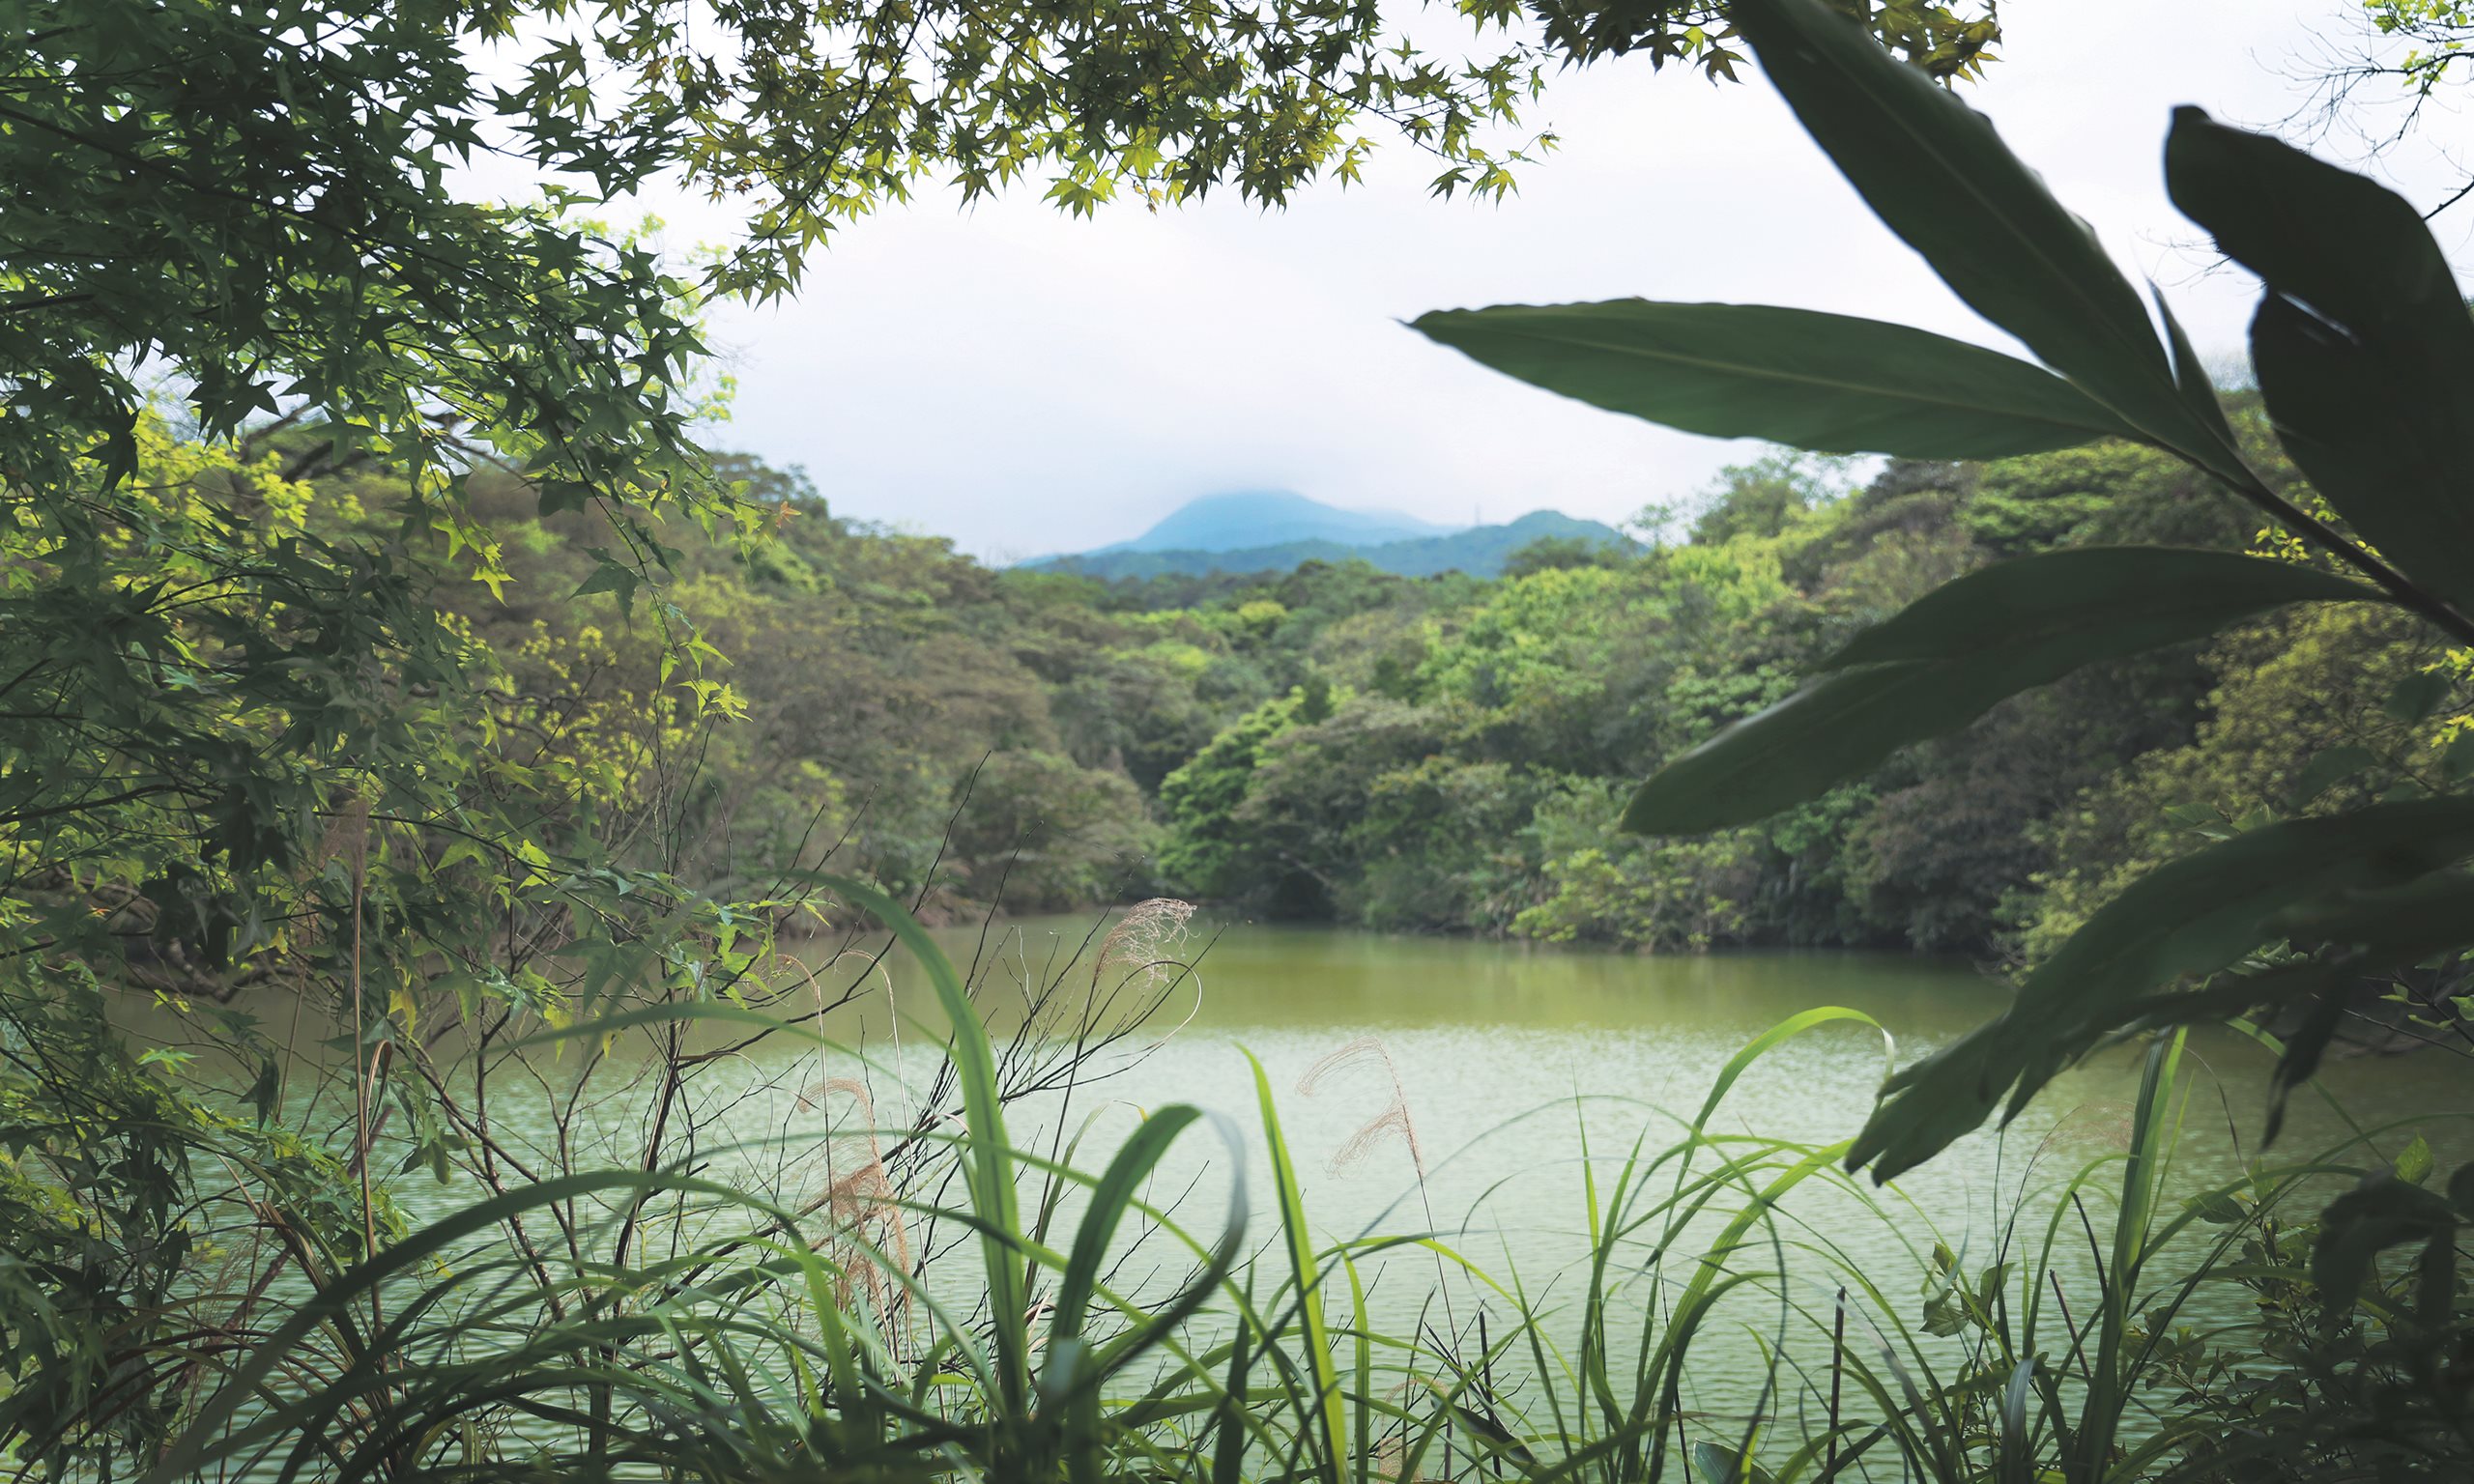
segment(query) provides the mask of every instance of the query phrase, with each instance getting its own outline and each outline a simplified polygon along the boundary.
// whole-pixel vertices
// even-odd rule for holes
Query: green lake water
[[[1532,1293],[1569,1283],[1586,1243],[1586,1162],[1603,1192],[1629,1146],[1662,1149],[1681,1133],[1732,1056],[1770,1027],[1817,1005],[1858,1010],[1880,1024],[1828,1023],[1783,1042],[1749,1067],[1708,1123],[1713,1136],[1763,1135],[1828,1145],[1858,1129],[1885,1069],[1885,1031],[1903,1063],[1995,1014],[2009,991],[1965,963],[1841,952],[1658,956],[1198,919],[1185,952],[1202,949],[1192,982],[1177,983],[1147,1025],[1092,1059],[1097,1079],[1022,1104],[1012,1130],[1080,1133],[1079,1164],[1096,1169],[1144,1112],[1177,1100],[1223,1113],[1246,1134],[1242,1157],[1197,1130],[1156,1181],[1154,1195],[1194,1229],[1218,1220],[1232,1162],[1243,1162],[1257,1250],[1275,1237],[1250,1051],[1269,1075],[1319,1243],[1381,1233],[1433,1232],[1502,1282],[1516,1274]],[[1885,1293],[1922,1308],[1921,1277],[1933,1241],[1947,1242],[1970,1271],[1994,1261],[2004,1236],[2035,1241],[2057,1182],[2126,1145],[2141,1054],[2127,1049],[2063,1074],[2011,1130],[1976,1133],[1870,1203],[1816,1181],[1785,1205],[1782,1241],[1827,1246]],[[2277,1154],[2294,1156],[2342,1140],[2347,1118],[2369,1127],[2469,1108],[2467,1064],[2446,1053],[2335,1062],[2320,1081],[2343,1112],[2311,1093],[2297,1099]],[[2232,1177],[2262,1121],[2267,1054],[2231,1031],[2195,1035],[2174,1191]],[[939,934],[1002,1030],[1021,988],[1061,979],[1073,998],[1088,970],[1065,968],[1106,924],[1096,915]],[[926,986],[910,967],[891,958],[860,1014],[841,1029],[866,1042],[879,1123],[901,1124],[903,1091],[930,1058]],[[1412,1249],[1368,1264],[1377,1319],[1396,1332],[1432,1322],[1433,1258]],[[1696,1371],[1716,1394],[1744,1390],[1760,1369],[1751,1312],[1738,1331],[1712,1337]],[[1790,1289],[1820,1304],[1847,1274],[1783,1250]],[[2444,1117],[2428,1126],[2443,1172],[2474,1148]],[[2198,1319],[2237,1318],[2242,1295],[2230,1290],[2201,1302]],[[884,1005],[920,1018],[897,1050]],[[1303,1089],[1318,1063],[1355,1044],[1346,1066]],[[2075,1235],[2057,1266],[2067,1275],[2086,1266]],[[1367,1140],[1358,1135],[1396,1103],[1405,1108]]]
[[[1473,1194],[1499,1177],[1580,1157],[1572,1112],[1580,1104],[1612,1127],[1673,1128],[1696,1112],[1727,1060],[1772,1026],[1817,1006],[1848,1007],[1879,1022],[1825,1024],[1768,1052],[1731,1089],[1710,1127],[1819,1142],[1849,1137],[1861,1123],[1885,1068],[1885,1035],[1902,1064],[1992,1016],[2006,1003],[2007,988],[1965,962],[1841,952],[1649,956],[1498,942],[1196,919],[1184,952],[1198,952],[1192,982],[1171,987],[1159,1014],[1098,1062],[1108,1074],[1079,1096],[1132,1110],[1181,1099],[1255,1122],[1248,1051],[1269,1071],[1288,1136],[1309,1177],[1391,1099],[1378,1063],[1366,1057],[1307,1096],[1296,1085],[1321,1059],[1371,1037],[1395,1071],[1428,1165]],[[1980,1134],[1901,1184],[1965,1191],[1985,1185],[2003,1152],[2091,1156],[2122,1141],[2141,1053],[2124,1049],[2063,1074],[2008,1135]],[[2280,1152],[2290,1153],[2341,1136],[2346,1118],[2367,1126],[2474,1110],[2474,1080],[2463,1058],[2440,1053],[2334,1060],[2294,1104]],[[2254,1042],[2225,1030],[2195,1035],[2189,1053],[2194,1088],[2184,1157],[2215,1167],[2258,1135],[2270,1058]],[[937,935],[960,967],[976,965],[983,1000],[1001,1028],[1016,986],[1055,977],[1104,919],[1038,919]],[[1409,1178],[1404,1148],[1395,1167],[1373,1156],[1309,1184],[1338,1227],[1370,1204],[1364,1188]],[[932,1023],[924,984],[897,954],[884,961],[904,1015]],[[889,1052],[882,1013],[871,1003],[857,1031],[880,1061]],[[2428,1129],[2445,1171],[2463,1135],[2438,1125]]]
[[[1053,1081],[1008,1111],[1012,1140],[1096,1171],[1147,1112],[1179,1101],[1225,1115],[1230,1143],[1198,1127],[1186,1134],[1146,1193],[1190,1231],[1214,1231],[1235,1187],[1251,1200],[1248,1250],[1270,1254],[1279,1236],[1250,1052],[1272,1086],[1318,1245],[1377,1234],[1430,1233],[1501,1283],[1565,1302],[1586,1246],[1588,1173],[1603,1195],[1627,1151],[1673,1144],[1737,1051],[1783,1020],[1820,1005],[1858,1011],[1879,1024],[1829,1023],[1784,1042],[1750,1065],[1708,1122],[1711,1135],[1835,1143],[1858,1129],[1889,1060],[1907,1061],[1993,1015],[2008,990],[1965,964],[1884,955],[1785,953],[1657,956],[1197,919],[1177,954],[1194,971],[1149,986],[1120,961],[1095,981],[1088,965],[1110,918],[1096,913],[935,934],[970,978],[999,1042],[1034,1053],[1018,1067],[1059,1069],[1057,1039],[1100,1027],[1121,1033],[1091,1052],[1070,1086]],[[1811,1181],[1782,1207],[1777,1246],[1750,1266],[1782,1266],[1790,1277],[1742,1304],[1695,1348],[1696,1406],[1740,1412],[1759,1386],[1761,1341],[1780,1326],[1778,1292],[1817,1312],[1852,1278],[1873,1285],[1913,1325],[1933,1242],[1946,1242],[1971,1273],[2039,1236],[2057,1182],[2124,1147],[2140,1061],[2126,1050],[2064,1073],[2012,1129],[1975,1133],[1876,1198]],[[868,1157],[862,1126],[910,1127],[942,1061],[935,1000],[918,967],[874,939],[792,947],[827,1001],[852,995],[824,1018],[832,1048],[779,1038],[700,1067],[683,1104],[703,1172],[768,1189],[791,1206],[814,1199]],[[574,1096],[582,1051],[544,1055],[491,1095],[494,1127],[550,1169],[562,1137],[582,1164],[640,1157],[658,1080],[632,1032]],[[2335,1061],[2295,1104],[2279,1155],[2297,1157],[2341,1140],[2346,1126],[2424,1121],[2443,1173],[2467,1156],[2468,1065],[2451,1055]],[[2255,1043],[2224,1030],[2193,1037],[2187,1122],[2171,1188],[2177,1194],[2230,1176],[2258,1137],[2269,1059]],[[1460,1282],[1449,1313],[1437,1315],[1435,1256],[1398,1247],[1363,1265],[1370,1313],[1389,1333],[1470,1326],[1477,1285]],[[1125,1286],[1157,1290],[1191,1270],[1191,1257],[1157,1238],[1133,1257]],[[452,1209],[475,1191],[415,1176],[397,1185],[415,1219]],[[967,1312],[976,1300],[976,1259],[931,1262],[928,1282]],[[350,1127],[331,1082],[304,1125]],[[2243,1297],[2230,1289],[2193,1311],[2208,1322],[2239,1318]],[[1023,1038],[1021,1004],[1050,985],[1049,1017]],[[2085,1241],[2069,1242],[2057,1265],[2066,1281],[2085,1276]],[[1076,1205],[1067,1200],[1050,1242],[1069,1245]],[[1317,1065],[1346,1050],[1345,1065],[1305,1089]],[[1127,1015],[1148,993],[1160,1002],[1146,1018]],[[810,1241],[837,1240],[821,1214]]]

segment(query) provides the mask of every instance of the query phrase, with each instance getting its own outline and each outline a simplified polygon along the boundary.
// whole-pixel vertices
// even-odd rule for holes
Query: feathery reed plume
[[[322,868],[339,855],[344,856],[356,876],[365,872],[371,804],[368,798],[357,793],[342,802],[330,816],[328,825],[313,852],[310,870]]]
[[[1133,905],[1103,939],[1091,972],[1094,985],[1111,966],[1128,968],[1128,978],[1140,977],[1148,984],[1157,985],[1173,978],[1186,967],[1170,954],[1188,938],[1188,924],[1197,908],[1193,903],[1174,899],[1150,899]]]
[[[1376,1441],[1368,1469],[1371,1477],[1389,1484],[1411,1484],[1403,1477],[1407,1470],[1407,1438],[1402,1430],[1396,1428],[1387,1430]]]
[[[837,1258],[836,1298],[847,1307],[855,1292],[851,1274],[858,1273],[868,1301],[896,1332],[906,1328],[910,1295],[859,1242],[873,1225],[877,1243],[906,1272],[913,1264],[907,1227],[881,1159],[873,1098],[867,1086],[856,1079],[839,1076],[812,1086],[798,1096],[801,1109],[821,1107],[836,1092],[851,1098],[859,1126],[848,1134],[828,1127],[822,1144],[826,1183],[820,1201],[834,1234],[848,1233],[849,1241],[828,1239],[828,1248]],[[854,1142],[862,1147],[855,1166],[843,1173],[837,1148]]]
[[[1423,1151],[1396,1067],[1379,1037],[1368,1035],[1354,1040],[1319,1060],[1301,1077],[1297,1088],[1302,1095],[1313,1096],[1321,1085],[1344,1070],[1366,1063],[1379,1067],[1392,1094],[1386,1106],[1346,1140],[1328,1162],[1335,1176],[1366,1157],[1389,1134],[1396,1132],[1407,1148],[1422,1187],[1425,1178]]]
[[[2036,1146],[2035,1156],[2040,1158],[2045,1152],[2072,1145],[2111,1151],[2128,1151],[2135,1132],[2135,1106],[2119,1099],[2099,1099],[2072,1106],[2057,1119]]]
[[[1300,1077],[1297,1087],[1301,1095],[1311,1097],[1328,1081],[1352,1069],[1369,1064],[1379,1069],[1391,1095],[1383,1108],[1343,1142],[1331,1157],[1327,1168],[1337,1177],[1363,1160],[1389,1135],[1395,1132],[1410,1153],[1418,1196],[1429,1229],[1436,1226],[1422,1146],[1396,1065],[1380,1038],[1369,1034],[1351,1041],[1317,1061]],[[1459,1327],[1453,1309],[1451,1279],[1439,1250],[1432,1253],[1435,1269],[1435,1293],[1440,1298],[1456,1340]],[[1396,1484],[1419,1484],[1399,1476],[1408,1469],[1406,1457],[1387,1458],[1379,1449],[1373,1462],[1379,1474]],[[1453,1474],[1447,1451],[1446,1477]]]
[[[366,1043],[367,1030],[363,1001],[363,917],[367,881],[369,803],[357,793],[327,835],[327,842],[349,862],[351,876],[350,986],[353,1016],[352,1042],[356,1048]],[[372,1084],[392,1042],[382,1040],[365,1058],[356,1049],[355,1065],[356,1128],[352,1165],[358,1180],[365,1254],[374,1258],[378,1251],[371,1183],[368,1169],[372,1131],[371,1119]],[[368,1294],[373,1333],[384,1333],[384,1314],[380,1287],[372,1283]]]

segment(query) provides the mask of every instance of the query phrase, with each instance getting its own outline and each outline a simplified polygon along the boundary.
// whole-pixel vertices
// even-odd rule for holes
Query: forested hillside
[[[1463,4],[1452,19],[1378,3],[1105,6],[31,0],[0,121],[0,1470],[23,1479],[1381,1484],[1884,1479],[2286,1484],[2474,1478],[2474,1169],[2461,1056],[2474,1045],[2474,319],[2429,201],[2182,106],[2166,126],[2166,195],[2261,292],[2229,401],[2166,298],[2143,293],[2044,181],[2129,181],[2009,153],[1972,90],[2004,40],[1989,0]],[[1431,310],[1406,328],[1494,375],[1668,429],[1785,447],[1621,543],[1528,542],[1483,575],[1331,559],[1262,575],[1012,572],[838,514],[833,488],[705,446],[728,382],[698,323],[831,279],[914,343],[838,334],[833,355],[1005,465],[980,493],[1039,518],[1018,434],[1140,459],[1108,407],[1111,363],[1287,459],[1226,325],[1221,253],[1094,254],[1142,328],[1103,357],[1025,237],[995,243],[1040,289],[967,305],[941,252],[903,251],[908,278],[826,274],[825,248],[880,209],[1039,192],[1068,214],[1223,199],[1265,210],[1362,178],[1378,124],[1420,148],[1434,194],[1506,201],[1558,138],[1535,106],[1550,74],[1615,59],[1766,83],[1870,211],[1985,323],[1972,339],[1810,308],[1639,298]],[[1865,272],[1821,197],[1728,122],[1685,175],[1661,137],[1578,178],[1594,223],[1647,202],[1715,224],[1740,269],[1758,234]],[[1239,927],[1188,936],[1197,898],[1251,915],[1677,952],[1747,943],[1908,947],[2022,962],[2008,988],[1916,960],[1659,962]],[[1279,280],[1336,338],[1280,335],[1292,390],[1441,387],[1350,350],[1408,278],[1384,302]],[[2014,136],[2112,147],[2085,111],[2160,105],[2096,16],[2042,31],[2107,68]],[[681,189],[710,201],[724,241],[689,255],[603,226]],[[2239,98],[2182,66],[2267,33],[2214,23],[2143,32],[2181,97]],[[2374,0],[2363,24],[2461,57],[2462,5]],[[1511,239],[1420,232],[1418,272],[1490,284]],[[1306,245],[1332,286],[1406,256],[1354,231]],[[907,421],[841,417],[831,457],[895,450]],[[935,314],[953,308],[994,402],[949,375]],[[1536,438],[1508,411],[1491,466],[1526,487]],[[1701,272],[1603,243],[1656,295]],[[1074,908],[1080,935],[969,926]],[[2338,1069],[2345,1044],[2459,1050]],[[1381,425],[1335,398],[1300,428]],[[1496,415],[1453,398],[1414,427]],[[2422,102],[2452,76],[2404,59]]]
[[[1287,572],[1309,561],[1362,561],[1374,569],[1401,576],[1425,577],[1457,571],[1489,578],[1500,576],[1515,552],[1543,540],[1584,548],[1628,546],[1623,534],[1602,523],[1575,519],[1551,510],[1538,510],[1502,525],[1479,526],[1448,534],[1387,540],[1371,544],[1327,539],[1285,539],[1270,544],[1201,549],[1134,544],[1035,563],[1041,569],[1111,581],[1226,573]]]
[[[1625,556],[1568,542],[1529,547],[1502,580],[1393,577],[1361,562],[1306,564],[1278,578],[1173,577],[1117,583],[982,566],[936,541],[841,521],[804,479],[741,461],[733,471],[780,531],[747,557],[689,543],[667,591],[731,662],[719,671],[747,716],[676,733],[646,722],[663,644],[642,595],[566,599],[593,574],[591,515],[535,513],[510,482],[487,497],[492,517],[540,538],[509,541],[503,599],[465,583],[445,590],[524,690],[573,723],[557,746],[623,752],[632,787],[673,795],[699,879],[751,893],[791,866],[858,870],[948,918],[997,904],[1019,912],[1172,893],[1284,917],[1673,950],[1734,944],[1865,945],[2003,956],[2052,944],[2138,867],[2191,849],[2243,815],[2355,798],[2360,781],[2300,778],[2306,760],[2347,743],[2352,766],[2394,773],[2433,766],[2453,686],[2421,671],[2394,615],[2337,608],[2272,616],[2217,642],[2081,674],[2007,702],[1959,736],[1899,756],[1870,779],[1760,825],[1680,842],[1611,831],[1630,785],[1729,721],[1782,696],[1812,661],[1950,577],[1997,559],[2061,546],[2137,541],[2247,549],[2257,524],[2163,454],[2112,444],[1980,465],[1892,463],[1858,488],[1827,462],[1774,459],[1732,471],[1666,544]]]

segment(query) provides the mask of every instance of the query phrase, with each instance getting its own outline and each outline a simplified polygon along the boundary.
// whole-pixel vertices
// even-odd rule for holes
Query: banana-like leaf
[[[2464,613],[2474,614],[2474,322],[2440,246],[2411,204],[2373,182],[2266,137],[2225,127],[2188,107],[2177,110],[2167,152],[2168,183],[2176,206],[2212,234],[2220,249],[2262,277],[2267,290],[2252,326],[2254,357],[2263,397],[2287,451],[2337,511],[2394,564]]]
[[[1895,1075],[1847,1157],[1850,1170],[1869,1165],[1884,1182],[1930,1157],[1983,1122],[2008,1098],[2006,1117],[2015,1115],[2045,1083],[2154,1001],[2149,993],[2187,976],[2210,975],[2315,915],[2310,904],[2341,900],[2345,893],[2384,893],[2474,856],[2474,799],[2430,798],[2377,805],[2354,813],[2280,822],[2231,838],[2150,871],[2098,911],[2025,982],[2005,1013]],[[2390,919],[2382,911],[2320,915],[2323,925],[2358,934]],[[2398,924],[2419,924],[2416,913],[2399,912]],[[2427,897],[2409,892],[2402,899],[2429,907]]]
[[[2280,935],[2299,942],[2351,947],[2377,954],[2382,962],[2402,967],[2474,940],[2474,874],[2451,871],[2421,878],[2392,890],[2351,894],[2329,899],[2305,902],[2283,914],[2275,924]]]
[[[1827,453],[1876,453],[1933,460],[1991,459],[2073,446],[2105,437],[2138,438],[2139,433],[2069,383],[2029,362],[1941,335],[1877,321],[1788,307],[1628,300],[1436,312],[1420,317],[1411,327],[1500,372],[1593,405],[1697,434],[1756,438]]]
[[[1901,63],[1856,25],[1815,0],[1739,0],[1730,17],[1808,131],[1884,223],[1920,254],[1962,300],[2156,442],[2221,464],[2230,456],[2197,414],[2141,300],[2084,221],[2059,205],[2037,175],[2012,154],[1988,120],[1921,72]]]
[[[2330,1315],[2342,1315],[2352,1307],[2382,1251],[2403,1244],[2423,1243],[2425,1264],[2444,1261],[2459,1225],[2458,1214],[2443,1196],[2388,1175],[2378,1175],[2333,1200],[2322,1214],[2311,1263],[2312,1277]],[[2445,1312],[2423,1316],[2445,1321]]]
[[[2314,1076],[2358,985],[2368,978],[2389,974],[2474,941],[2474,875],[2453,870],[2422,876],[2391,891],[2346,892],[2333,899],[2308,901],[2280,914],[2268,926],[2266,936],[2287,940],[2315,954],[2259,973],[2219,975],[2205,988],[2171,990],[2143,997],[2123,1007],[2106,1040],[2113,1042],[2161,1029],[2220,1021],[2246,1013],[2271,1022],[2298,1006],[2307,1012],[2281,1035],[2282,1049],[2271,1078],[2261,1146],[2275,1143],[2290,1093]]]
[[[2103,547],[2042,554],[1984,568],[1943,585],[1883,624],[1860,635],[1825,664],[1826,673],[1775,705],[1731,726],[1655,774],[1635,793],[1623,827],[1640,833],[1694,833],[1755,821],[1869,771],[1898,747],[1960,728],[2010,695],[2049,682],[2081,666],[2200,637],[2280,605],[2302,601],[2384,600],[2375,588],[2298,566],[2225,553],[2163,548]]]

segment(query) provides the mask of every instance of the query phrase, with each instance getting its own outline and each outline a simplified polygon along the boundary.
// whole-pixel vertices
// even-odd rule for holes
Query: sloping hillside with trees
[[[442,592],[538,705],[637,730],[628,751],[693,779],[674,802],[690,874],[716,890],[757,892],[782,871],[832,865],[922,899],[932,918],[1182,894],[1277,917],[1676,951],[1729,945],[1855,945],[2004,957],[2056,942],[2129,872],[2195,846],[2259,807],[2258,779],[2295,807],[2334,808],[2384,780],[2302,776],[2330,748],[2359,747],[2363,773],[2434,769],[2461,698],[2397,645],[2394,619],[2354,613],[2276,615],[2216,642],[2080,673],[1766,823],[1681,841],[1607,831],[1631,785],[1728,723],[1782,697],[1808,664],[1945,580],[2002,558],[2072,546],[2143,542],[2249,550],[2255,525],[2163,455],[2120,443],[1977,464],[1892,463],[1858,480],[1842,462],[1782,456],[1732,471],[1688,516],[1634,554],[1556,541],[1525,548],[1503,579],[1398,577],[1360,562],[1306,564],[1286,574],[1117,581],[985,567],[935,540],[842,521],[803,477],[738,459],[727,467],[776,536],[745,551],[691,544],[661,589],[729,661],[714,672],[745,714],[659,737],[644,728],[666,642],[645,593],[595,591],[593,515],[541,512],[510,483],[475,495],[506,540],[507,583]],[[2254,411],[2243,414],[2263,467],[2278,469]]]
[[[1167,1481],[2056,1479],[2081,1484],[2468,1477],[2473,1184],[2462,1092],[2270,1149],[2287,1101],[2353,1025],[2471,1047],[2474,627],[2474,318],[2418,202],[2185,108],[2165,148],[2173,203],[2260,282],[2248,393],[2224,398],[2188,340],[1962,97],[2002,36],[1987,0],[1703,0],[1645,6],[1467,0],[1441,16],[1374,4],[1107,5],[27,0],[0,96],[0,1467],[40,1479]],[[1531,107],[1550,71],[1622,55],[1727,79],[1756,65],[1858,196],[2029,361],[1904,326],[1783,307],[1645,301],[1438,311],[1413,328],[1528,384],[1689,431],[1888,463],[1759,462],[1638,549],[1541,542],[1487,579],[1309,562],[1274,578],[999,573],[930,540],[845,521],[803,476],[708,451],[716,379],[699,310],[792,295],[846,223],[929,190],[1168,208],[1219,189],[1261,208],[1361,174],[1378,124],[1423,148],[1433,193],[1503,200],[1554,139]],[[1662,1091],[1611,1056],[1606,1093],[1463,1095],[1519,1163],[1466,1207],[1437,1210],[1399,1067],[1359,1024],[1283,1094],[1265,1061],[1173,1018],[1196,991],[1189,901],[1302,919],[1669,951],[1749,943],[1904,946],[2032,962],[1922,1054],[1854,998],[1746,1028]],[[920,923],[1145,898],[1035,965]],[[729,207],[737,238],[685,263],[598,221],[676,185]],[[1292,1143],[1280,1120],[1329,1077],[1386,1099],[1353,1136]],[[1327,1195],[1372,1140],[1407,1180],[1364,1225]],[[2364,14],[2419,45],[2464,31],[2462,0],[2376,0]],[[1776,1124],[1729,1091],[1790,1042],[1799,1103]],[[2092,1121],[2057,1083],[2134,1044],[2140,1066]],[[1219,1069],[1134,1096],[1121,1071],[1206,1041]],[[549,185],[512,203],[463,196],[483,161]],[[2266,1045],[2237,1122],[2227,1022]],[[1456,1090],[1496,1024],[1430,1042]],[[1974,1134],[2038,1104],[2032,1155]],[[1810,1030],[1856,1051],[1816,1078]],[[1575,1242],[1524,1272],[1524,1234]]]

